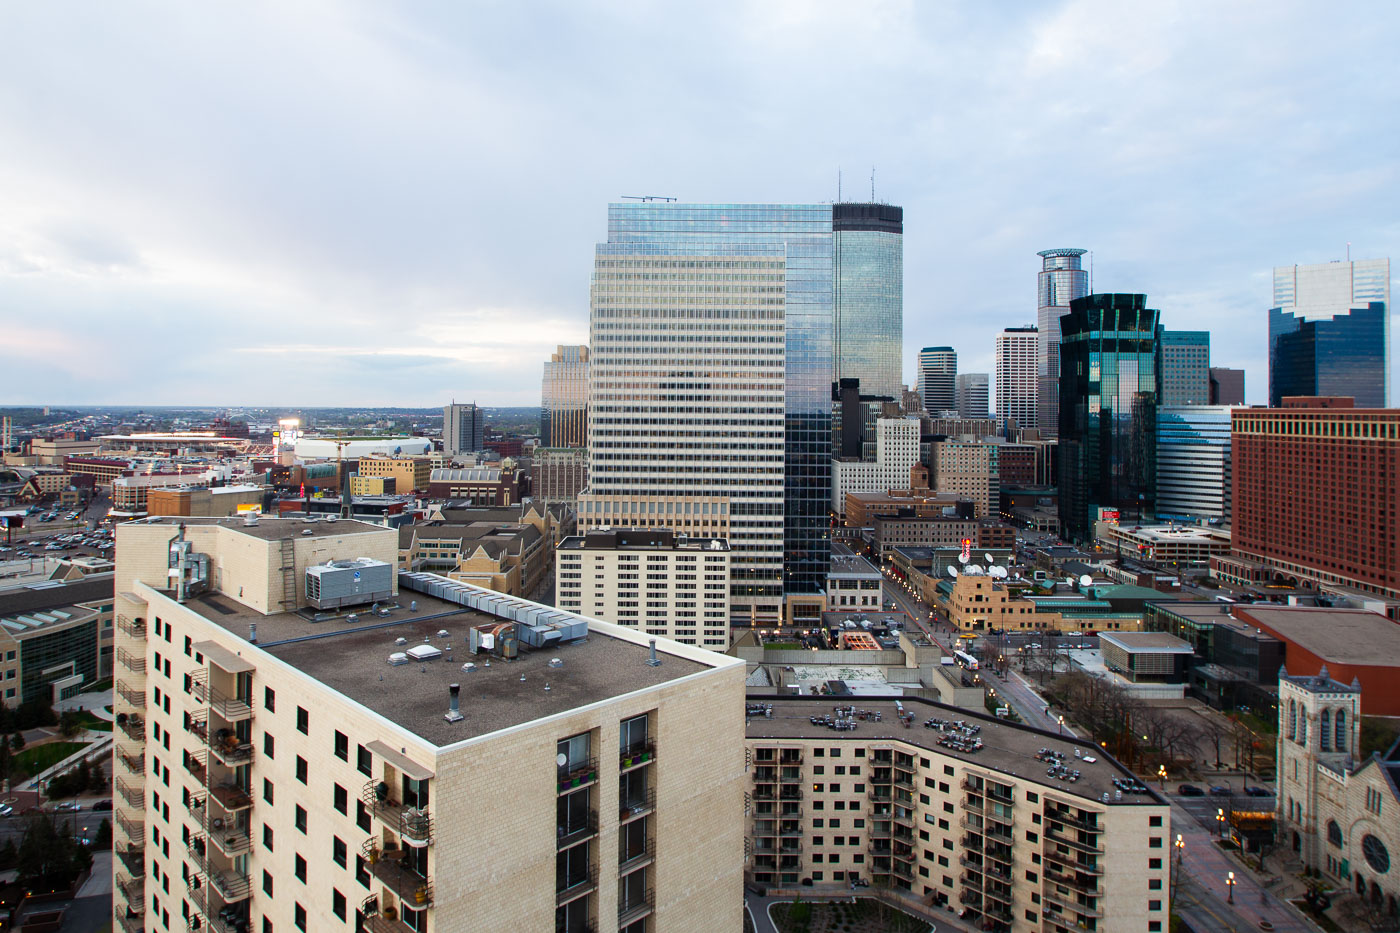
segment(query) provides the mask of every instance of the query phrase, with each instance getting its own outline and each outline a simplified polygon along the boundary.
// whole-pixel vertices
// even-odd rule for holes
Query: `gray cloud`
[[[0,317],[18,351],[4,383],[6,402],[436,404],[453,395],[498,405],[537,402],[541,361],[555,343],[585,340],[592,245],[605,236],[605,204],[623,194],[667,194],[691,200],[832,200],[841,167],[846,197],[866,197],[873,164],[877,196],[906,206],[906,357],[927,343],[953,343],[966,371],[990,370],[994,330],[1034,319],[1035,250],[1066,244],[1094,249],[1096,288],[1146,292],[1169,327],[1212,329],[1217,362],[1248,367],[1251,399],[1263,398],[1267,374],[1264,336],[1271,265],[1303,262],[1397,253],[1397,68],[1389,51],[1398,16],[1389,4],[1350,4],[1321,17],[1306,3],[1147,6],[1085,0],[1012,9],[993,4],[790,2],[754,4],[258,4],[226,9],[151,3],[69,10],[62,4],[8,5],[0,18]]]

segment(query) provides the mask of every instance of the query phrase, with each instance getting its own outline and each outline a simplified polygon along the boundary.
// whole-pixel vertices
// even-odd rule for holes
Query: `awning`
[[[373,753],[379,756],[402,773],[412,779],[419,780],[427,780],[434,777],[434,773],[427,768],[415,762],[402,753],[389,746],[381,740],[373,740],[366,747]]]
[[[255,667],[252,663],[233,652],[213,641],[204,641],[193,644],[194,648],[201,653],[212,663],[224,670],[231,673],[242,673],[255,671]]]

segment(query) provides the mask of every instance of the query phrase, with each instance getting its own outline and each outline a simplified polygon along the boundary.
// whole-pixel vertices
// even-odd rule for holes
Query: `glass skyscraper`
[[[1096,294],[1072,300],[1069,313],[1060,318],[1059,443],[1059,512],[1063,535],[1075,541],[1091,540],[1095,522],[1106,512],[1108,518],[1139,519],[1156,508],[1156,411],[1158,403],[1158,311],[1147,308],[1144,294]]]
[[[1157,518],[1193,521],[1204,518],[1229,521],[1231,512],[1231,406],[1192,405],[1177,407],[1159,407],[1157,413],[1157,481],[1155,514]]]
[[[828,564],[835,274],[832,205],[696,204],[640,202],[609,205],[608,240],[596,248],[590,332],[590,491],[580,498],[580,523],[585,526],[638,524],[639,509],[679,530],[720,527],[710,517],[723,513],[732,548],[730,610],[739,617],[776,621],[785,595],[821,593]]]
[[[1074,248],[1061,248],[1039,251],[1043,266],[1037,279],[1038,379],[1037,415],[1042,436],[1054,437],[1059,427],[1058,411],[1060,398],[1058,383],[1060,375],[1061,316],[1068,312],[1071,301],[1089,294],[1088,273],[1082,269],[1082,257],[1088,250]]]
[[[544,365],[542,386],[541,437],[543,448],[579,448],[587,446],[587,394],[588,346],[560,346]]]
[[[1390,391],[1389,341],[1390,267],[1389,258],[1274,268],[1273,306],[1269,316],[1270,365],[1269,396],[1271,407],[1280,407],[1283,396],[1352,396],[1359,408],[1383,408],[1389,405]]]
[[[955,350],[950,346],[924,347],[919,354],[918,389],[926,412],[935,413],[957,411],[956,387],[957,367],[957,355]]]
[[[1159,336],[1161,377],[1161,404],[1167,406],[1207,405],[1210,399],[1209,363],[1210,359],[1210,333],[1205,331],[1169,331],[1164,329]]]
[[[831,207],[834,245],[835,305],[834,347],[836,379],[857,378],[862,396],[883,396],[899,402],[902,393],[903,313],[903,268],[902,207],[871,203],[836,203]]]

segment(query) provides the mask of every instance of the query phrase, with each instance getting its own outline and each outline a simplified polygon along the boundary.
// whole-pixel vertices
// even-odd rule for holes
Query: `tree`
[[[16,731],[11,738],[10,744],[13,750],[17,751],[23,749],[25,746],[25,740],[21,732]]]
[[[112,844],[112,831],[110,821],[104,818],[99,826],[94,839],[94,847],[98,848],[107,849],[111,848]],[[0,857],[3,857],[3,851],[0,851]]]
[[[103,765],[99,762],[92,767],[88,789],[94,793],[105,793],[109,792],[110,786],[110,782],[105,772]]]
[[[61,734],[66,738],[71,738],[77,734],[82,728],[82,721],[76,710],[66,710],[60,715],[59,726]]]

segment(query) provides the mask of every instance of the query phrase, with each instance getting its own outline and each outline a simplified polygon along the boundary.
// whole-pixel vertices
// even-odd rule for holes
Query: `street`
[[[90,839],[94,837],[103,819],[111,820],[113,812],[84,810],[77,813],[62,812],[54,814],[56,823],[62,831],[71,831],[81,838],[84,834]],[[7,817],[0,818],[0,846],[8,839],[18,845],[23,834],[28,821],[27,815],[17,813]]]

